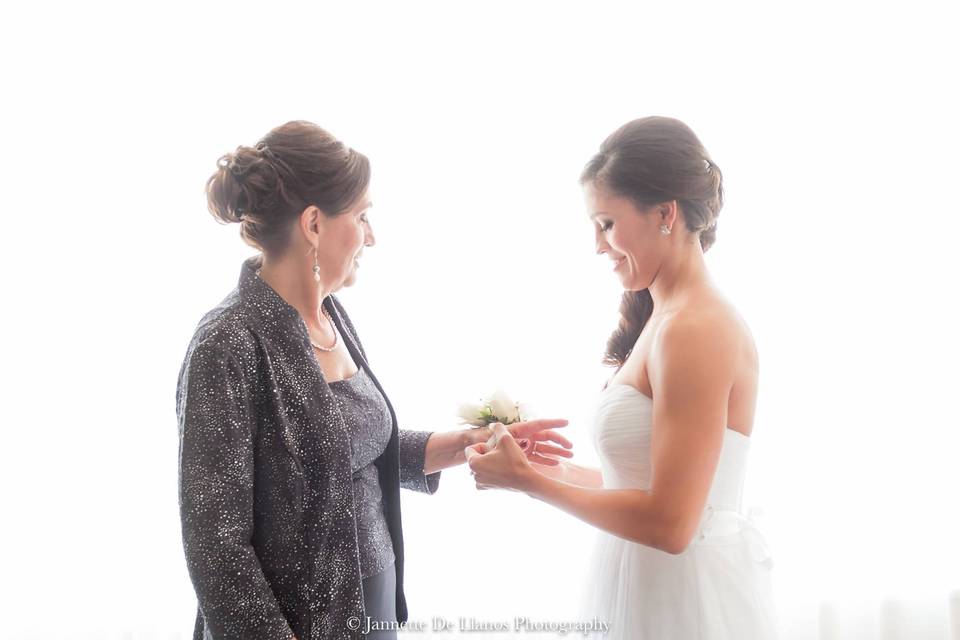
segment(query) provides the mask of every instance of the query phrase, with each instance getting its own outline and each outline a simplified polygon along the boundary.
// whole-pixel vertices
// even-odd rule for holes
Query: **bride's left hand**
[[[483,442],[472,445],[465,448],[465,456],[478,489],[500,488],[526,492],[538,474],[533,468],[524,451],[504,425],[500,423],[494,423],[492,429],[497,438],[497,445],[491,449]]]

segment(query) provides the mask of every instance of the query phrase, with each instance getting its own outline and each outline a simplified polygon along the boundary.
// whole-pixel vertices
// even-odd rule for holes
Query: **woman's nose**
[[[597,255],[601,255],[606,252],[609,248],[609,246],[601,233],[597,232],[595,236],[595,246]]]
[[[376,244],[376,240],[374,234],[368,222],[367,229],[365,235],[365,240],[364,245],[370,247],[374,246]]]

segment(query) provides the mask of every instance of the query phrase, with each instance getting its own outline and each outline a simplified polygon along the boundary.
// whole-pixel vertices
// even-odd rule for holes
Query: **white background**
[[[607,374],[599,361],[619,304],[618,282],[595,250],[577,182],[578,172],[606,135],[631,118],[654,114],[680,117],[696,131],[724,173],[727,197],[708,267],[752,327],[762,358],[761,388],[746,502],[765,506],[786,637],[881,637],[948,638],[948,597],[960,587],[956,394],[958,186],[957,23],[945,3],[879,4],[430,3],[273,5],[223,2],[185,8],[164,4],[38,4],[0,14],[4,260],[3,502],[0,638],[189,638],[196,602],[183,559],[177,505],[176,376],[198,318],[236,286],[241,261],[254,252],[206,213],[203,186],[220,155],[293,118],[315,121],[372,159],[375,247],[365,253],[358,284],[341,294],[405,428],[454,429],[456,405],[499,386],[536,406],[540,415],[568,417],[579,462],[595,461],[588,434],[592,405]],[[410,618],[450,617],[568,619],[574,609],[593,530],[519,493],[476,492],[464,468],[446,470],[434,497],[403,492]]]

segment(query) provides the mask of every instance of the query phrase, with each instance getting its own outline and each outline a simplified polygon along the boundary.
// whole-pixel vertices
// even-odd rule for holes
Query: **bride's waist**
[[[691,546],[721,544],[726,540],[730,540],[732,536],[744,538],[749,546],[751,555],[755,561],[763,563],[772,563],[771,552],[764,536],[757,527],[754,515],[760,511],[752,508],[750,514],[746,515],[738,510],[720,508],[714,505],[708,505],[705,509],[695,536],[691,542]]]
[[[696,538],[701,539],[731,535],[739,532],[749,526],[753,526],[752,522],[746,515],[735,509],[726,508],[716,505],[707,505],[702,515],[698,528]]]

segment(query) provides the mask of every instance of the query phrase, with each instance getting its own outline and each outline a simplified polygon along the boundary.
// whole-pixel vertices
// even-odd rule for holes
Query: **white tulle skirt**
[[[589,638],[610,640],[772,640],[778,636],[771,580],[772,560],[762,535],[746,518],[733,511],[716,511],[711,518],[716,526],[701,530],[684,552],[674,555],[599,532],[585,582],[579,619],[586,620],[595,617],[610,624],[608,632],[591,634]]]

